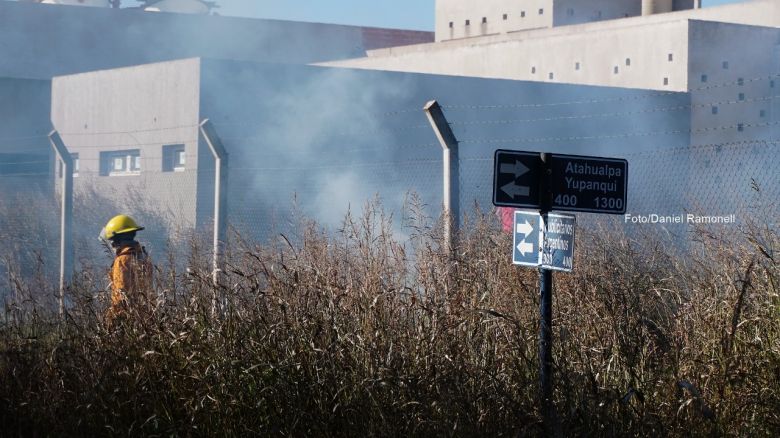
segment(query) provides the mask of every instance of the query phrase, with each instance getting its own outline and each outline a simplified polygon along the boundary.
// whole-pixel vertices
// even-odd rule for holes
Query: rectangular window
[[[508,14],[503,14],[503,20],[507,20],[508,18]]]
[[[729,69],[729,62],[727,61],[723,61],[722,64],[722,68],[725,69]]]
[[[524,18],[526,16],[526,12],[525,11],[521,11],[521,18]]]
[[[673,53],[669,53],[668,56],[668,61],[671,62],[673,61]]]
[[[711,109],[712,114],[714,115],[718,114],[719,110],[720,109],[716,106],[713,106]]]
[[[740,132],[743,132],[744,130],[744,125],[743,123],[739,123],[737,126],[737,130]]]
[[[550,80],[554,79],[554,73],[552,72],[551,71],[548,75],[548,77]]]
[[[465,20],[465,25],[468,26],[470,25],[470,20],[466,19],[468,20]]]
[[[626,58],[625,63],[626,66],[630,66],[631,64],[631,60],[630,58]]]
[[[737,83],[739,86],[743,86],[744,84],[744,79],[742,78],[738,78]]]
[[[449,23],[449,28],[453,28],[454,26],[454,24],[451,20]]]
[[[485,24],[487,23],[487,18],[485,17],[482,18],[482,23]]]
[[[541,7],[538,11],[539,16],[540,15],[543,15],[544,11],[543,7],[542,9]]]
[[[100,152],[100,176],[106,176],[133,175],[140,175],[141,167],[140,150],[137,149],[133,150]]]
[[[701,77],[701,81],[702,83],[706,83],[708,80],[708,76],[706,74],[702,74]]]
[[[772,80],[770,82],[770,88],[774,88],[775,86],[775,82],[776,81]]]
[[[613,74],[618,74],[619,72],[619,68],[618,66],[614,66],[613,70]]]
[[[576,62],[575,65],[575,70],[580,70],[580,62]]]
[[[186,163],[185,144],[174,144],[172,145],[164,145],[162,148],[162,172],[184,171]]]
[[[536,68],[535,66],[531,68],[531,73],[534,74],[536,73]]]
[[[667,77],[666,76],[663,80],[663,85],[668,85],[669,83],[669,78]]]
[[[761,118],[767,117],[766,116],[766,110],[760,110],[760,114],[759,114]]]
[[[739,93],[738,96],[738,100],[740,101],[744,101],[745,99],[745,94],[743,93]]]

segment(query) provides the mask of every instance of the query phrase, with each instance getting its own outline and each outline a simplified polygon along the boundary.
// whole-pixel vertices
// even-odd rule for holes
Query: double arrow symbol
[[[502,163],[500,167],[500,173],[507,173],[514,174],[514,178],[516,179],[526,174],[530,169],[525,166],[522,162],[516,160],[514,164],[508,163]],[[515,184],[514,179],[513,181],[501,187],[502,191],[513,198],[520,196],[528,196],[530,192],[530,188],[527,186],[520,186]]]
[[[533,250],[533,242],[526,242],[525,239],[531,234],[533,230],[533,226],[526,220],[523,224],[516,224],[516,233],[524,235],[523,239],[517,246],[518,250],[524,258],[529,252],[530,254]]]

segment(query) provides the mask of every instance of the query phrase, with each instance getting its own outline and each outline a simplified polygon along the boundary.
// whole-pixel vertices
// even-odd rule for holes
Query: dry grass
[[[338,233],[327,234],[311,223],[302,225],[297,236],[283,236],[264,246],[246,242],[235,236],[225,283],[216,288],[210,284],[206,251],[194,243],[188,263],[191,273],[181,272],[181,260],[158,260],[157,305],[151,317],[133,315],[109,332],[102,321],[106,298],[99,275],[82,273],[73,289],[68,317],[61,325],[36,300],[42,290],[34,282],[14,284],[16,298],[0,331],[0,426],[6,435],[283,435],[306,436],[542,435],[537,385],[538,294],[536,272],[512,266],[509,261],[510,236],[500,233],[492,217],[475,217],[464,229],[456,257],[442,251],[435,226],[414,206],[406,225],[412,236],[399,243],[380,207],[372,204],[359,218],[347,218]],[[555,401],[562,431],[567,435],[777,435],[780,430],[780,297],[776,230],[754,227],[737,236],[697,232],[698,240],[682,251],[663,247],[652,238],[623,236],[618,229],[590,234],[580,231],[574,274],[556,274],[554,312]],[[213,296],[224,297],[225,312],[212,313]]]

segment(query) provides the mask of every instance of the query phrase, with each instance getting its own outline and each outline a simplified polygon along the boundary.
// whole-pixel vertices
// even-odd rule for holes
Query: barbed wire
[[[684,91],[676,91],[648,92],[640,95],[626,96],[607,98],[587,99],[561,102],[543,103],[505,104],[491,105],[443,105],[442,108],[446,110],[486,110],[509,109],[551,107],[573,105],[614,102],[626,102],[673,95],[681,95],[698,91],[736,86],[743,87],[745,84],[760,81],[770,81],[780,78],[780,74],[755,77],[749,79],[739,78],[735,80],[723,82],[695,88],[690,88]],[[589,86],[582,84],[566,84],[568,85]]]

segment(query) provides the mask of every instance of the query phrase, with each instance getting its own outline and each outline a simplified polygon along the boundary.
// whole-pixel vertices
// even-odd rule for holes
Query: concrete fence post
[[[214,221],[213,244],[213,280],[215,287],[219,287],[219,281],[224,271],[224,255],[227,236],[227,223],[226,219],[227,207],[228,154],[210,119],[204,119],[200,125],[200,130],[214,157],[215,161]]]
[[[456,239],[459,229],[460,214],[459,173],[459,156],[458,143],[442,111],[441,107],[435,99],[427,103],[423,108],[441,146],[443,154],[443,204],[445,216],[445,237],[448,250],[452,251],[456,245]]]
[[[57,131],[53,130],[48,136],[52,147],[62,165],[62,178],[60,240],[60,254],[59,307],[60,317],[64,316],[65,289],[71,284],[74,267],[73,260],[74,256],[72,231],[73,217],[73,160],[68,150]]]

